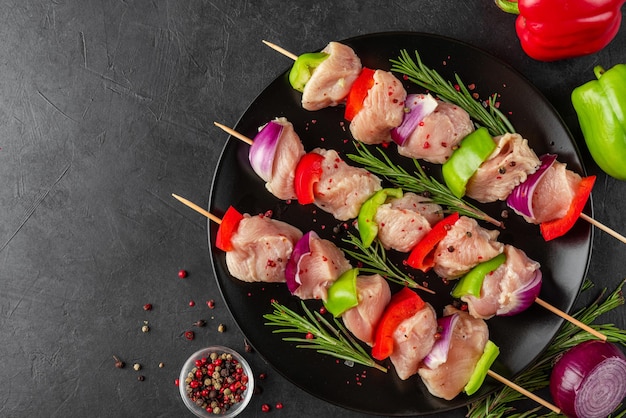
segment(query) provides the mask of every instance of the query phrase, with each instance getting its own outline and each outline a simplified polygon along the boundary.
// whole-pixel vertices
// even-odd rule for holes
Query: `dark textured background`
[[[261,1],[3,0],[0,23],[0,339],[0,417],[135,416],[189,416],[173,383],[186,356],[205,345],[215,342],[243,350],[243,338],[228,312],[215,283],[207,250],[206,221],[169,197],[173,191],[205,206],[219,153],[227,136],[212,125],[215,120],[233,126],[252,100],[290,63],[260,43],[265,38],[297,53],[321,48],[330,41],[381,31],[418,31],[446,35],[483,48],[512,65],[541,90],[565,120],[582,149],[584,145],[569,98],[572,88],[592,78],[592,66],[626,62],[626,27],[604,51],[587,57],[551,63],[534,62],[521,51],[514,30],[514,17],[503,13],[489,0],[411,2],[337,1],[283,2]],[[272,415],[311,417],[328,416],[362,416],[319,401],[281,378],[258,354],[246,354],[256,372],[269,374],[244,416],[262,415],[260,404],[283,402],[286,408]],[[625,275],[625,245],[596,230],[589,276],[598,287],[614,288]],[[594,217],[602,222],[626,233],[622,200],[626,185],[603,175],[584,153],[588,172],[600,175],[594,190]],[[201,317],[209,322],[190,343],[181,334]],[[626,326],[623,307],[601,319]],[[111,356],[120,356],[128,366],[118,371]],[[176,274],[183,267],[190,275],[182,281]],[[148,334],[140,332],[145,320],[152,329]],[[144,366],[139,373],[131,369],[136,361]],[[214,311],[205,306],[208,299],[215,299]],[[146,302],[154,305],[150,313],[141,309]],[[226,325],[226,333],[217,333],[219,323]],[[464,416],[464,409],[446,416]]]

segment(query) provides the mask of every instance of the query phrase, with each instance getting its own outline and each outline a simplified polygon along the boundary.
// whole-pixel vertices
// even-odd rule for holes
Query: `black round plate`
[[[428,414],[461,407],[497,388],[499,384],[488,378],[479,392],[471,397],[462,394],[450,402],[431,396],[417,375],[402,382],[391,368],[387,374],[360,366],[349,367],[335,359],[281,340],[286,334],[272,334],[273,328],[265,326],[263,315],[272,311],[270,304],[273,299],[301,313],[300,300],[290,295],[284,284],[243,283],[229,276],[223,252],[213,247],[217,226],[209,222],[209,240],[215,275],[224,298],[234,318],[253,347],[279,372],[295,384],[317,397],[342,407],[373,414],[400,416]],[[397,58],[402,50],[417,51],[426,65],[440,72],[445,79],[453,81],[455,73],[483,99],[494,93],[499,93],[500,108],[539,156],[547,152],[556,153],[573,171],[584,172],[578,151],[566,127],[551,105],[526,79],[509,66],[479,49],[448,38],[418,33],[379,33],[343,40],[354,49],[366,67],[389,70],[391,59]],[[255,214],[271,211],[273,216],[298,227],[304,232],[312,229],[341,246],[345,231],[341,224],[312,205],[302,206],[294,202],[279,201],[264,188],[264,183],[252,170],[248,161],[248,145],[231,137],[224,147],[212,186],[209,210],[220,217],[231,204],[241,212]],[[541,263],[544,277],[541,298],[567,312],[578,294],[590,258],[592,233],[589,224],[580,221],[565,237],[549,242],[543,242],[537,226],[529,224],[511,212],[498,239],[516,246]],[[291,88],[285,72],[277,78],[260,94],[243,115],[236,127],[236,131],[253,138],[258,127],[276,117],[284,116],[293,123],[308,152],[316,147],[337,149],[351,165],[346,155],[355,151],[342,106],[309,113],[300,107],[300,94]],[[514,317],[500,317],[489,320],[490,338],[500,347],[501,353],[494,369],[509,377],[521,372],[547,347],[562,323],[561,318],[536,305]],[[440,314],[443,307],[450,302],[450,287],[436,277],[415,275],[420,279],[428,280],[436,295],[421,294]],[[498,219],[506,206],[503,202],[481,206],[485,211]],[[386,151],[394,161],[410,169],[412,162],[397,155],[393,144]],[[406,81],[405,86],[410,93],[423,91]],[[400,265],[403,254],[392,254],[391,258]],[[439,167],[429,167],[430,174],[439,176]],[[319,308],[319,302],[308,301],[309,308]]]

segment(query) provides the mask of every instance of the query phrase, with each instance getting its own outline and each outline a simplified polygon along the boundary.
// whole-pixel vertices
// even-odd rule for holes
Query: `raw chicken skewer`
[[[614,230],[596,220],[582,212],[579,215],[579,219],[580,218],[622,242],[626,244],[626,237],[625,237]],[[263,40],[262,42],[266,45],[280,53],[288,57],[293,60],[296,60],[298,57],[294,54],[277,45],[267,41]]]
[[[557,315],[577,326],[583,329],[596,337],[604,341],[608,338],[603,334],[583,323],[577,320],[563,311],[557,308],[545,301],[538,297],[534,300],[540,305]],[[215,122],[215,125],[219,127],[228,133],[237,138],[250,145],[254,142],[249,138],[230,128],[222,124]]]
[[[556,413],[560,413],[560,409],[552,404],[548,402],[498,374],[492,370],[488,370],[487,374],[498,381],[508,386]],[[175,194],[171,195],[187,206],[208,218],[212,221],[220,225],[222,220],[199,206],[190,201]]]

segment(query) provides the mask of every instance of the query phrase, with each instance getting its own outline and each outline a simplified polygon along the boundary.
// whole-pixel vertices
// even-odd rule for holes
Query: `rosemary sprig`
[[[379,274],[386,279],[395,283],[425,291],[431,293],[435,293],[432,290],[420,285],[416,282],[388,259],[384,247],[376,239],[369,248],[365,247],[359,237],[349,232],[347,237],[342,240],[350,245],[357,250],[343,248],[344,252],[365,266],[359,267],[360,272]]]
[[[428,176],[416,160],[414,160],[415,171],[411,174],[402,167],[393,163],[387,155],[380,148],[376,148],[381,156],[381,158],[376,157],[369,148],[355,143],[355,148],[358,154],[347,154],[348,158],[363,166],[368,171],[386,178],[390,182],[406,191],[418,193],[426,193],[433,202],[448,207],[448,211],[453,212],[457,210],[460,214],[489,222],[499,227],[503,226],[501,222],[493,218],[473,205],[453,195],[449,189],[431,176]]]
[[[466,110],[471,118],[487,128],[493,136],[515,131],[508,119],[496,106],[497,94],[492,94],[484,104],[475,99],[457,74],[455,74],[456,85],[446,80],[436,71],[424,65],[416,50],[414,61],[406,50],[401,50],[399,59],[391,59],[392,66],[391,70],[403,74],[412,82],[434,93],[441,99],[457,105]]]
[[[263,315],[268,322],[264,325],[280,327],[272,333],[295,333],[305,335],[311,333],[314,338],[309,339],[305,337],[286,337],[282,340],[299,343],[296,347],[316,350],[318,353],[328,355],[351,362],[374,368],[386,373],[388,369],[375,362],[364,349],[350,334],[337,319],[333,318],[336,328],[317,311],[311,312],[302,300],[301,305],[305,315],[303,316],[274,301],[272,305],[274,309],[273,313]]]
[[[566,321],[552,343],[540,358],[528,369],[515,378],[514,382],[532,392],[549,386],[550,374],[554,362],[558,356],[568,349],[582,342],[593,339],[592,335]],[[554,417],[553,413],[545,415],[536,415],[540,407],[524,413],[513,413],[516,409],[511,403],[524,399],[523,395],[510,387],[506,386],[482,400],[471,404],[468,408],[467,418],[482,418],[511,417],[517,418],[528,417]],[[599,316],[624,304],[624,298],[622,291],[626,279],[605,299],[600,301],[605,292],[602,292],[599,298],[587,307],[572,315],[579,320],[606,335],[608,341],[626,345],[626,330],[619,329],[612,324],[593,325],[592,322],[596,320]]]

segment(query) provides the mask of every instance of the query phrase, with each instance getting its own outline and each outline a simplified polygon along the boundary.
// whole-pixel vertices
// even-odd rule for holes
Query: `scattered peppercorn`
[[[219,324],[217,330],[221,333],[225,332],[226,328],[224,324]]]
[[[161,361],[158,365],[159,368],[164,368],[165,366],[166,365],[162,362]]]
[[[215,307],[215,301],[211,299],[206,302],[208,307],[211,309],[214,309]]]
[[[142,332],[146,333],[150,331],[150,329],[148,325],[144,324],[141,329],[142,331]]]
[[[270,405],[268,404],[263,404],[261,407],[262,412],[269,412],[271,409]]]
[[[121,369],[125,367],[125,363],[118,358],[118,357],[114,355],[113,358],[115,362],[115,367]]]
[[[277,402],[279,403],[276,403],[275,408],[278,409],[283,409],[283,404],[281,402]]]
[[[247,339],[244,339],[244,348],[245,352],[249,353],[253,351],[253,349],[249,342],[248,343]]]
[[[178,273],[178,277],[182,279],[186,278],[188,275],[187,271],[183,269],[180,269]]]
[[[144,304],[143,309],[144,311],[148,311],[152,310],[152,304],[148,303],[146,304]]]
[[[308,332],[305,337],[307,339],[314,339],[314,335],[310,332]]]
[[[267,378],[267,374],[265,373],[260,373],[258,377],[259,377],[260,380],[263,380]]]
[[[141,375],[140,375],[137,377],[138,381],[143,381],[145,380],[145,376]]]
[[[191,300],[190,299],[189,304],[190,307],[194,307],[195,305],[195,301]]]
[[[196,321],[191,325],[198,327],[204,327],[206,325],[206,321],[202,319]]]
[[[141,365],[139,363],[135,363],[133,366],[133,368],[135,371],[139,371],[141,369]]]
[[[187,330],[189,331],[185,331],[184,335],[186,339],[191,341],[192,340],[194,339],[195,335],[193,331]]]

